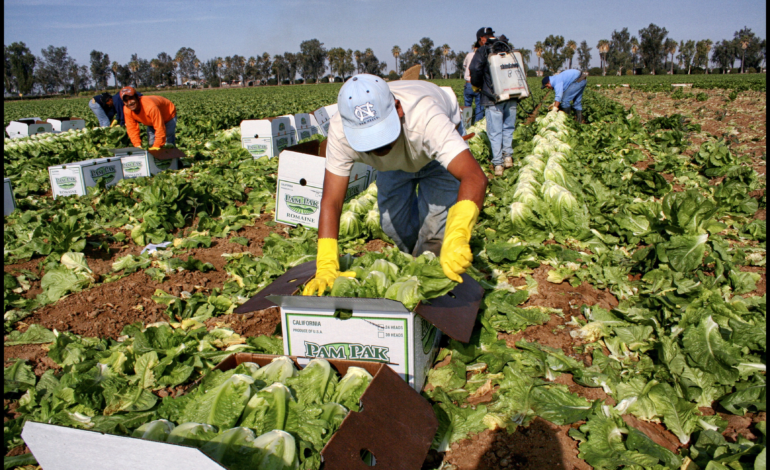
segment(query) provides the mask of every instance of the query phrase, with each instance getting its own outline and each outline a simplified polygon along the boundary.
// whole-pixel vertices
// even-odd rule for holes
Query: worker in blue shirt
[[[587,73],[574,69],[568,69],[556,75],[550,76],[545,76],[542,81],[542,88],[548,88],[555,91],[555,95],[553,107],[564,111],[574,108],[576,116],[576,123],[582,124],[582,98],[587,82]]]
[[[113,127],[119,125],[124,127],[125,123],[123,103],[119,93],[111,96],[106,92],[92,98],[89,104],[90,109],[94,112],[99,122],[99,127]],[[141,93],[137,92],[137,96],[141,96]]]

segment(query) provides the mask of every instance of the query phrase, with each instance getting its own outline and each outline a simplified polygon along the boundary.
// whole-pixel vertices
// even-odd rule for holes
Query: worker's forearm
[[[473,201],[478,207],[480,211],[482,210],[488,180],[482,172],[481,175],[471,174],[464,177],[461,182],[457,199],[458,201],[467,200]]]
[[[319,225],[318,238],[332,238],[337,239],[339,232],[339,222],[343,203],[331,201],[331,198],[322,197]]]

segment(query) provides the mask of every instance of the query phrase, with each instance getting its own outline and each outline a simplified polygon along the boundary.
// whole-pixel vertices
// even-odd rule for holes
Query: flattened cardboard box
[[[464,129],[466,130],[472,126],[473,110],[473,106],[461,106],[461,112],[462,120]]]
[[[166,170],[175,170],[179,169],[179,158],[163,159],[159,159],[142,148],[130,147],[131,148],[113,149],[108,150],[117,158],[121,160],[124,178],[128,179],[154,176],[159,173]]]
[[[6,129],[7,134],[11,138],[16,138],[25,137],[41,133],[52,132],[52,125],[44,121],[38,117],[33,117],[31,118],[25,118],[10,122]]]
[[[3,198],[4,206],[4,216],[8,216],[14,211],[16,210],[16,204],[11,182],[9,178],[4,178],[4,194]]]
[[[100,158],[79,162],[69,163],[65,165],[52,166],[48,168],[50,182],[54,198],[61,196],[77,195],[82,196],[87,193],[86,188],[96,186],[99,180],[105,180],[107,188],[113,186],[123,179],[123,172],[121,160],[117,158]]]
[[[291,269],[237,309],[234,313],[246,313],[276,306],[281,308],[284,354],[297,356],[303,364],[316,357],[365,361],[386,363],[417,391],[421,391],[436,353],[442,332],[461,342],[467,342],[471,337],[484,289],[467,274],[462,275],[463,281],[446,295],[418,305],[412,312],[399,302],[380,298],[347,298],[292,295],[303,284],[315,276],[315,262],[308,262]],[[345,321],[335,317],[335,312],[340,309],[352,311],[352,317]]]
[[[257,120],[246,120],[242,121],[240,127],[242,147],[248,150],[254,158],[259,158],[265,156],[271,158],[278,155],[285,148],[296,144],[296,133],[292,128],[290,119],[287,117],[277,117]]]
[[[58,118],[48,118],[46,121],[52,125],[52,132],[57,133],[65,132],[70,130],[85,129],[85,122],[82,118],[74,117],[60,117]]]
[[[361,399],[361,411],[347,414],[340,427],[321,452],[325,469],[364,469],[368,468],[361,458],[361,450],[367,450],[375,456],[377,467],[387,469],[420,469],[439,424],[429,403],[409,387],[391,370],[383,364],[330,360],[332,366],[342,377],[351,366],[364,368],[374,377]],[[22,437],[42,468],[46,470],[124,470],[147,469],[182,470],[221,470],[225,468],[195,447],[152,441],[54,425],[27,421],[22,432]],[[227,358],[215,368],[228,371],[243,362],[255,362],[262,367],[278,356],[237,353]]]
[[[306,227],[318,228],[320,216],[320,206],[325,175],[325,158],[326,140],[321,142],[311,141],[288,148],[281,152],[279,160],[276,197],[275,222],[291,225],[302,225]],[[345,200],[349,200],[365,190],[373,179],[371,166],[361,163],[354,163],[352,168]]]

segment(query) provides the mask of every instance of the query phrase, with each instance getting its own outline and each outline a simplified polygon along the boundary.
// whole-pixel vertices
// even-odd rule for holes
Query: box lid
[[[310,280],[315,274],[315,260],[295,267],[291,269],[234,311],[240,314],[275,307],[279,305],[296,308],[357,309],[376,305],[384,307],[383,311],[397,312],[394,307],[369,301],[385,301],[397,304],[401,308],[400,312],[409,311],[399,302],[387,299],[377,299],[345,298],[345,303],[339,297],[292,296],[299,286]],[[459,284],[449,293],[441,297],[433,299],[428,303],[420,303],[414,311],[449,337],[466,344],[470,339],[484,292],[480,284],[468,275],[462,274],[463,282]]]
[[[130,154],[137,153],[145,153],[148,151],[144,149],[136,147],[126,147],[128,148],[108,149],[108,151],[114,155],[122,154],[120,156],[126,156]]]
[[[148,150],[149,155],[150,154],[158,160],[169,160],[179,158],[185,158],[188,156],[176,147],[173,148],[162,148],[158,150]]]

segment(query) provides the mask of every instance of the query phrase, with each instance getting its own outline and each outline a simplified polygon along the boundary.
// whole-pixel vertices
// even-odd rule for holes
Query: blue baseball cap
[[[395,99],[386,83],[382,78],[368,74],[360,74],[352,77],[342,86],[338,95],[338,111],[341,116],[344,134],[350,145],[356,152],[367,152],[387,145],[395,141],[400,134],[401,130],[400,118],[395,107]]]

